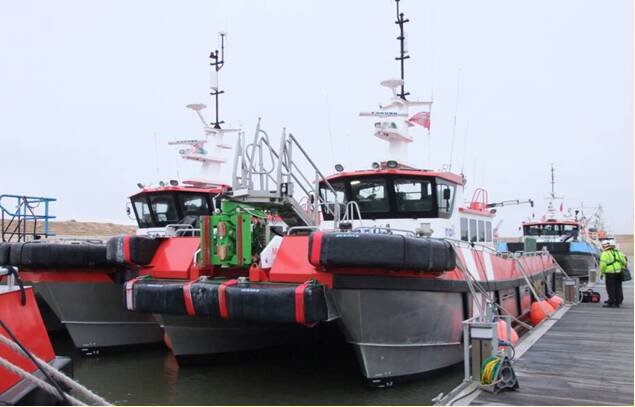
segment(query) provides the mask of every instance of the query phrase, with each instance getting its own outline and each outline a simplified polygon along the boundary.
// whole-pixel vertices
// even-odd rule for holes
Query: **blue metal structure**
[[[56,201],[56,198],[39,197],[19,195],[2,194],[0,197],[0,217],[2,232],[2,241],[25,241],[29,237],[32,239],[38,239],[43,236],[46,237],[54,236],[54,233],[49,232],[49,220],[54,219],[55,216],[50,215],[50,203]],[[38,233],[37,229],[38,221],[43,221],[43,233]],[[27,222],[32,222],[28,225],[27,226]]]

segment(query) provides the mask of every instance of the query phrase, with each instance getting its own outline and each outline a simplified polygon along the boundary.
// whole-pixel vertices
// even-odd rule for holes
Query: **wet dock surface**
[[[483,391],[472,401],[471,405],[634,405],[633,394],[634,349],[633,338],[633,281],[624,284],[624,303],[621,308],[603,308],[601,304],[584,303],[571,308],[525,353],[513,363],[520,387],[517,391],[509,391],[493,394]],[[599,282],[594,289],[602,294],[602,302],[607,298],[603,283]]]

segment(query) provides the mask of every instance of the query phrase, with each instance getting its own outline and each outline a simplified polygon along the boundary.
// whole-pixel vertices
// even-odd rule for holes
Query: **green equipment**
[[[263,211],[245,204],[227,200],[223,200],[221,204],[221,210],[214,215],[201,217],[200,250],[198,257],[199,266],[203,268],[211,265],[225,267],[249,267],[252,263],[254,254],[258,253],[266,244],[266,224],[267,214]]]

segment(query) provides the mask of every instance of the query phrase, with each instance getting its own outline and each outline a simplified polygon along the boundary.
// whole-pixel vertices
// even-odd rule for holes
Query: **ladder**
[[[232,200],[248,203],[257,207],[275,207],[279,215],[289,227],[298,226],[318,226],[320,218],[320,208],[333,216],[336,228],[340,220],[341,204],[332,200],[327,203],[320,194],[319,187],[321,182],[336,198],[336,193],[332,186],[294,136],[283,129],[278,151],[274,149],[267,133],[261,127],[261,120],[259,117],[252,143],[246,144],[243,133],[239,135],[235,152],[234,165],[232,173],[232,190],[230,196]],[[309,178],[303,173],[299,166],[294,153],[315,173]],[[300,202],[305,202],[304,208]]]

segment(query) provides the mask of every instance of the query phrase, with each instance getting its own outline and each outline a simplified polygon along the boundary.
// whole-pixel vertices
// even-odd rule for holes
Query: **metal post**
[[[468,382],[471,378],[470,369],[470,346],[469,324],[468,320],[463,321],[463,328],[464,350],[464,380]]]

